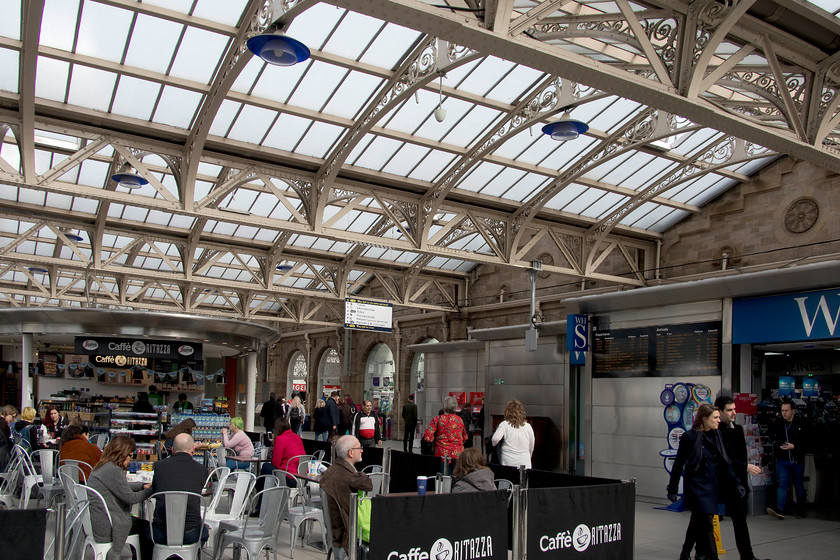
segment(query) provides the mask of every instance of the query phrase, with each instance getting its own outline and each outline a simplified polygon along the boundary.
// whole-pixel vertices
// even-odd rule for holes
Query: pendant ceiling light
[[[442,106],[443,99],[442,98],[442,81],[445,74],[439,70],[438,73],[440,77],[439,88],[439,103],[437,107],[434,112],[434,116],[437,122],[443,122],[446,116],[447,112]]]
[[[588,124],[575,120],[571,118],[570,112],[566,112],[560,120],[546,125],[542,127],[541,131],[553,139],[559,141],[567,141],[576,139],[581,134],[585,133],[589,128]]]
[[[263,34],[255,36],[247,40],[247,48],[254,54],[269,64],[279,66],[291,66],[309,59],[311,54],[309,48],[301,42],[297,40],[279,33],[273,34]]]
[[[292,270],[293,266],[289,263],[285,261],[283,261],[276,266],[277,271],[286,272]]]
[[[130,190],[140,188],[149,183],[149,181],[136,173],[132,167],[128,164],[124,164],[117,173],[111,176],[111,179],[123,187]]]

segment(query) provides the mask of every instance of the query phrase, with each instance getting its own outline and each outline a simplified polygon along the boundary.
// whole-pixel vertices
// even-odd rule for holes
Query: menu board
[[[594,326],[593,377],[667,377],[681,375],[721,375],[720,351],[721,343],[721,322],[705,322],[629,329],[607,330]]]

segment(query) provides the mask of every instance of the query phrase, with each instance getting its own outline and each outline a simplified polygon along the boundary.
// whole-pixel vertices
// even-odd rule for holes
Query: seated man
[[[357,438],[351,435],[344,435],[338,439],[335,445],[335,460],[332,464],[320,477],[320,485],[330,499],[329,506],[334,548],[336,547],[336,560],[342,560],[346,557],[349,538],[347,528],[349,521],[350,493],[360,490],[371,491],[373,487],[372,482],[368,476],[364,473],[357,472],[354,465],[361,460],[363,450]]]
[[[154,469],[154,476],[152,486],[153,493],[168,491],[185,491],[200,494],[206,481],[208,474],[206,467],[195,461],[192,456],[194,452],[195,444],[191,434],[181,433],[174,438],[173,449],[173,455],[156,463]],[[185,521],[184,544],[196,543],[200,535],[203,546],[209,536],[209,531],[206,524],[201,532],[199,526],[201,519],[200,500],[190,496]],[[152,535],[155,543],[166,543],[165,505],[162,500],[157,500],[152,526]]]

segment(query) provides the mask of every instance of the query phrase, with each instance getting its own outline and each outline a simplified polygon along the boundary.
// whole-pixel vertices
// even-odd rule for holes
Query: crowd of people
[[[102,450],[88,440],[88,429],[79,419],[68,423],[55,408],[48,408],[43,422],[37,422],[34,408],[24,408],[19,415],[14,407],[5,406],[0,419],[0,467],[8,460],[14,437],[36,449],[47,441],[59,447],[60,460],[78,460],[85,480],[103,496],[112,522],[104,522],[107,514],[98,504],[91,508],[95,538],[113,543],[118,552],[130,534],[140,534],[141,558],[149,558],[152,545],[165,539],[162,507],[159,502],[151,524],[130,516],[131,507],[157,492],[171,490],[202,491],[208,470],[191,458],[196,446],[191,434],[197,423],[189,417],[163,434],[170,457],[155,463],[152,484],[128,483],[125,472],[134,454],[135,441],[118,435]],[[693,425],[681,438],[667,487],[667,498],[677,501],[680,479],[686,508],[692,512],[679,560],[688,560],[696,547],[697,560],[717,560],[713,531],[713,518],[722,503],[732,521],[741,560],[754,560],[746,518],[747,510],[748,476],[761,470],[749,462],[743,428],[735,423],[735,401],[725,396],[698,408]],[[372,489],[371,478],[355,469],[365,449],[383,444],[381,421],[368,399],[356,411],[351,399],[334,393],[314,406],[312,427],[318,439],[333,442],[333,463],[321,474],[320,484],[331,500],[334,546],[345,550],[349,491]],[[436,456],[454,458],[452,493],[495,490],[494,475],[480,446],[468,446],[470,424],[458,411],[457,399],[445,396],[440,413],[432,418],[422,436]],[[287,401],[272,394],[260,413],[267,428],[271,425],[271,460],[262,466],[262,475],[280,470],[288,473],[286,485],[293,487],[297,484],[298,458],[306,454],[300,432],[305,417],[299,396]],[[805,436],[791,403],[782,404],[782,419],[772,426],[770,434],[778,449],[779,494],[774,515],[782,518],[789,481],[793,480],[798,510],[805,501],[800,477]],[[497,450],[500,465],[531,468],[536,439],[522,403],[514,399],[505,406],[504,417],[487,440],[487,447]],[[255,449],[240,417],[234,417],[222,432],[222,445],[232,450],[226,465],[232,469],[249,469]],[[412,396],[401,411],[404,422],[403,450],[411,454],[419,412]],[[191,504],[187,517],[185,543],[208,538],[201,526],[197,504]],[[351,409],[350,415],[342,412],[343,406]]]

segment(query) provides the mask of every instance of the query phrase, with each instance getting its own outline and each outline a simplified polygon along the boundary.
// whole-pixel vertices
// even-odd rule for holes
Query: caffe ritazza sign
[[[138,357],[149,358],[189,359],[198,360],[203,359],[202,344],[167,340],[89,337],[75,337],[75,352],[81,354],[103,356],[124,356],[127,360]],[[144,365],[132,362],[127,365]]]

